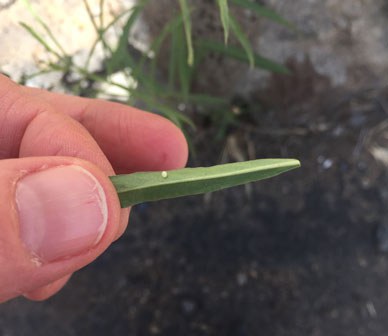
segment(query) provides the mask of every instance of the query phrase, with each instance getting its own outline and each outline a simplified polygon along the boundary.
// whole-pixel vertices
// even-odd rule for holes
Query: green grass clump
[[[292,25],[282,17],[268,8],[247,0],[218,0],[213,4],[219,9],[219,18],[224,31],[224,42],[205,39],[197,40],[193,37],[191,12],[195,10],[188,0],[178,0],[180,13],[165,25],[158,36],[152,41],[146,50],[139,50],[129,42],[129,37],[146,6],[152,6],[153,0],[139,0],[135,6],[119,15],[110,22],[104,23],[104,0],[100,0],[98,17],[94,16],[87,0],[83,0],[91,24],[94,28],[97,36],[90,49],[83,65],[75,64],[74,56],[68,53],[58,37],[54,35],[41,16],[35,13],[29,0],[23,0],[36,20],[36,27],[20,23],[47,51],[50,60],[40,65],[40,71],[25,78],[26,79],[53,71],[62,72],[64,78],[77,78],[70,83],[70,89],[75,94],[94,97],[100,94],[135,106],[139,101],[144,108],[163,115],[182,128],[195,126],[190,118],[176,108],[181,103],[199,105],[217,111],[224,111],[224,120],[220,124],[228,123],[230,119],[230,111],[229,102],[223,98],[212,96],[205,92],[199,94],[192,92],[192,82],[198,73],[202,59],[209,53],[216,53],[267,71],[288,74],[288,69],[284,66],[255,53],[246,33],[232,14],[231,7],[239,7],[250,11],[256,15],[269,19],[290,29],[294,29]],[[163,61],[167,62],[168,75],[165,81],[159,81],[157,74],[157,65],[160,61],[161,49],[168,42],[170,48],[169,59]],[[121,20],[126,20],[115,46],[110,45],[106,37],[108,30]],[[104,57],[101,71],[90,71],[90,65],[98,47],[103,47]],[[105,91],[106,84],[120,89],[121,94],[111,94]],[[119,82],[113,78],[119,73],[127,80]],[[232,34],[239,45],[231,45],[229,41]]]

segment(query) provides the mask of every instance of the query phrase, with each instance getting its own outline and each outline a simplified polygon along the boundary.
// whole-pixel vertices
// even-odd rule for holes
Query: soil
[[[205,196],[190,197],[136,206],[132,212],[129,228],[121,239],[116,242],[94,263],[75,274],[69,284],[56,296],[42,303],[35,303],[19,298],[0,306],[0,335],[8,335],[148,335],[205,335],[342,336],[357,335],[380,336],[388,334],[388,297],[388,240],[386,168],[371,154],[375,148],[384,149],[385,131],[384,124],[388,111],[388,91],[380,87],[366,87],[352,91],[331,90],[327,79],[315,73],[309,61],[299,64],[290,62],[296,75],[288,77],[272,76],[268,90],[255,92],[248,100],[237,99],[231,109],[238,114],[239,127],[230,127],[224,140],[209,145],[209,139],[214,139],[215,131],[203,116],[194,116],[201,127],[194,136],[197,154],[191,165],[208,165],[227,160],[255,157],[295,157],[301,160],[302,168],[270,180]]]

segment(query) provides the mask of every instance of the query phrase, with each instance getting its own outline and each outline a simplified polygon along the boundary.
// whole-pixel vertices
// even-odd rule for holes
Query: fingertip
[[[174,134],[174,135],[171,140],[173,141],[173,142],[172,146],[175,147],[175,155],[171,161],[171,164],[173,168],[183,168],[187,163],[189,153],[187,140],[182,130],[180,129],[170,122],[175,129],[175,134],[173,129],[172,134]]]
[[[129,221],[129,216],[131,208],[123,208],[125,209],[121,209],[120,219],[120,223],[118,226],[116,234],[114,239],[115,241],[120,238],[125,231],[128,225]]]
[[[169,170],[181,168],[186,165],[188,157],[188,147],[186,139],[181,129],[180,129],[174,124],[171,121],[161,117],[157,116],[160,120],[159,133],[154,135],[157,138],[150,141],[154,141],[155,165],[155,170]]]
[[[169,120],[161,116],[148,112],[133,109],[131,116],[128,114],[126,122],[130,125],[131,133],[129,136],[123,136],[127,141],[123,141],[120,149],[122,157],[119,164],[115,166],[116,173],[124,173],[140,171],[146,171],[169,170],[181,168],[186,165],[188,157],[188,145],[185,137],[181,129],[180,129]],[[125,152],[131,153],[131,157],[125,157]],[[108,152],[112,153],[112,150]]]

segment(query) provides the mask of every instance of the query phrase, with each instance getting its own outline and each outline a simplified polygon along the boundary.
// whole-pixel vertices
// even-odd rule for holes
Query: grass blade
[[[274,11],[264,6],[248,0],[231,0],[232,3],[239,6],[250,10],[263,17],[265,17],[273,21],[286,27],[291,29],[296,30],[295,26],[280,15]]]
[[[163,115],[170,120],[177,126],[181,129],[183,129],[183,125],[187,125],[193,129],[194,131],[196,128],[192,120],[188,117],[182,113],[175,110],[167,105],[154,102],[150,106],[152,106],[158,110]]]
[[[242,49],[238,47],[232,46],[226,46],[222,43],[211,41],[201,41],[199,44],[201,48],[207,49],[209,51],[220,53],[227,56],[238,60],[244,62],[249,63],[246,52]],[[276,73],[285,74],[290,74],[289,69],[283,65],[261,56],[257,54],[254,54],[254,66],[258,68]]]
[[[98,25],[94,16],[91,8],[89,4],[88,0],[83,0],[84,5],[90,20],[98,36],[99,34],[100,36],[100,27]]]
[[[162,46],[164,42],[172,32],[179,28],[182,23],[182,16],[180,15],[175,18],[169,21],[163,28],[161,32],[152,43],[149,50],[153,51],[154,55],[150,65],[150,77],[152,82],[155,83],[157,82],[156,77],[157,62]],[[143,73],[143,69],[146,55],[145,54],[142,60],[141,59],[140,65],[136,68],[134,72],[136,78]],[[174,76],[175,79],[175,74],[169,74],[169,76]],[[155,91],[154,88],[151,88],[152,91]],[[175,73],[175,67],[174,69]]]
[[[178,42],[179,44],[178,37],[179,29],[173,29],[175,30],[171,30],[171,34],[170,43],[171,43],[169,53],[169,57],[168,78],[168,87],[170,91],[174,90],[176,86],[177,81],[176,78],[176,72],[178,64],[178,60],[179,56],[178,52],[176,52],[179,47]],[[186,62],[186,58],[182,61]]]
[[[60,59],[62,58],[62,56],[50,47],[48,44],[40,34],[35,31],[32,27],[27,24],[23,22],[18,23],[33,36],[46,50],[48,52],[53,54]]]
[[[86,11],[97,35],[104,48],[104,50],[106,54],[105,56],[106,56],[113,53],[112,49],[106,41],[103,32],[102,34],[103,27],[99,27],[93,13],[88,1],[89,0],[82,0],[85,7]]]
[[[230,27],[239,42],[245,51],[250,66],[252,69],[255,65],[254,53],[251,44],[243,30],[241,28],[237,21],[233,16],[230,16]]]
[[[180,89],[184,101],[186,101],[189,94],[190,89],[191,75],[190,70],[191,68],[187,62],[185,61],[187,57],[187,52],[184,47],[184,43],[185,37],[181,29],[174,33],[177,35],[176,39],[177,43],[175,43],[175,48],[170,51],[177,54],[178,76],[179,77]]]
[[[128,41],[131,30],[134,24],[138,18],[140,14],[143,9],[143,5],[137,5],[133,10],[128,17],[127,21],[124,26],[115,50],[112,52],[111,57],[107,60],[106,64],[109,73],[113,73],[122,70],[127,67],[134,68],[135,64],[132,57],[128,51]]]
[[[179,2],[182,14],[185,33],[186,37],[187,51],[188,56],[187,57],[187,62],[189,66],[192,66],[194,62],[194,52],[193,47],[192,36],[191,21],[189,8],[187,0],[179,0]]]
[[[262,159],[260,160],[255,160],[208,167],[178,169],[167,172],[147,172],[125,175],[111,176],[110,178],[118,193],[122,208],[140,203],[210,192],[272,177],[300,166],[300,161],[292,159]]]
[[[59,41],[55,36],[52,31],[45,22],[44,22],[39,18],[38,17],[38,21],[44,29],[53,42],[62,53],[64,58],[67,54],[64,48],[60,43]]]
[[[100,36],[104,36],[107,31],[114,25],[124,16],[131,12],[132,12],[133,8],[126,10],[119,14],[110,22],[105,27],[101,29],[101,33],[94,41],[88,53],[87,62],[86,60],[84,68],[89,70],[89,66],[92,58],[96,49],[97,45],[101,42],[100,37]]]
[[[214,105],[225,106],[228,104],[228,100],[224,98],[219,97],[205,94],[189,94],[187,97],[187,101],[190,103],[196,104],[207,105]]]
[[[66,52],[55,36],[50,28],[43,20],[34,9],[30,1],[31,0],[23,0],[24,4],[27,8],[27,9],[31,14],[38,22],[42,27],[48,36],[60,51],[64,57],[68,55]]]
[[[99,3],[99,18],[100,30],[103,29],[104,25],[104,2],[105,2],[104,0],[100,0]]]
[[[224,30],[224,39],[226,45],[228,41],[229,31],[229,11],[228,0],[217,0],[218,6],[219,6],[221,22]]]

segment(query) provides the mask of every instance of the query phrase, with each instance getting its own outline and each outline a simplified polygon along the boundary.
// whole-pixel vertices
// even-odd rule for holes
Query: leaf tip
[[[289,162],[289,167],[293,168],[297,168],[301,167],[301,162],[299,160],[295,159],[289,159],[288,164]]]

